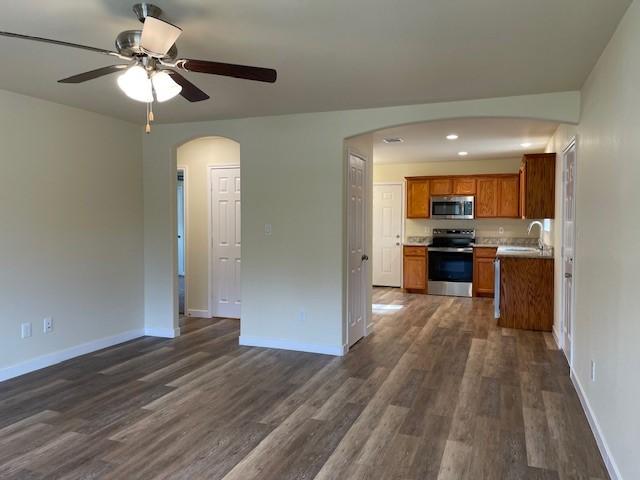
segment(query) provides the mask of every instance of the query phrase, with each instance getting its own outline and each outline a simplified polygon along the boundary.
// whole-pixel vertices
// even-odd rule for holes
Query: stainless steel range
[[[428,294],[471,297],[472,293],[473,269],[473,243],[475,239],[475,229],[434,229],[432,242],[428,247]]]

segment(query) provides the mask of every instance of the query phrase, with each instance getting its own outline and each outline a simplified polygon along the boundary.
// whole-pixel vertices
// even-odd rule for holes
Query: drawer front
[[[404,249],[404,255],[407,256],[422,256],[422,257],[426,256],[426,247],[416,246],[405,246]]]
[[[496,258],[497,248],[489,247],[476,247],[475,246],[474,251],[476,258]]]

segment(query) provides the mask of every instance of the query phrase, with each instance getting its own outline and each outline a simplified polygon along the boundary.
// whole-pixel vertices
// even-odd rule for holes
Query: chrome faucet
[[[531,234],[531,231],[534,226],[537,225],[539,226],[539,230],[538,247],[541,251],[544,250],[543,235],[544,228],[543,223],[537,220],[533,220],[529,225],[528,230],[528,234]]]

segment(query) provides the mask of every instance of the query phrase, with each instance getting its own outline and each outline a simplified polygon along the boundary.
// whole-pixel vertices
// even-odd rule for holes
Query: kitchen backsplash
[[[498,219],[476,220],[437,220],[415,219],[405,219],[405,238],[412,236],[431,236],[434,228],[472,228],[476,230],[476,237],[518,237],[522,238],[529,237],[537,239],[539,234],[536,226],[530,236],[527,231],[530,221],[518,219]]]

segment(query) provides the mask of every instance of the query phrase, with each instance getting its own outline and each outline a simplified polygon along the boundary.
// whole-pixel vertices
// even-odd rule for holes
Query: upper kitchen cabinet
[[[503,218],[519,218],[519,179],[518,175],[509,175],[507,176],[498,177],[497,181],[498,207],[497,216]]]
[[[429,180],[422,178],[406,178],[406,191],[407,199],[406,214],[407,218],[429,218],[429,199],[430,195],[429,188]]]
[[[453,192],[453,184],[454,182],[452,178],[435,178],[430,181],[430,194],[434,196],[447,195],[451,195]]]
[[[521,162],[519,183],[520,197],[520,217],[527,219],[535,219],[554,218],[555,214],[555,173],[556,153],[548,153],[544,154],[525,154]]]
[[[484,177],[482,178],[478,178],[476,183],[477,187],[477,190],[475,206],[475,218],[494,218],[497,216],[498,208],[498,179],[495,177]]]
[[[475,214],[476,218],[517,218],[519,211],[519,179],[518,175],[502,175],[498,176],[488,176],[476,178],[476,197]]]
[[[455,177],[453,180],[453,195],[476,195],[476,179],[473,177]]]

